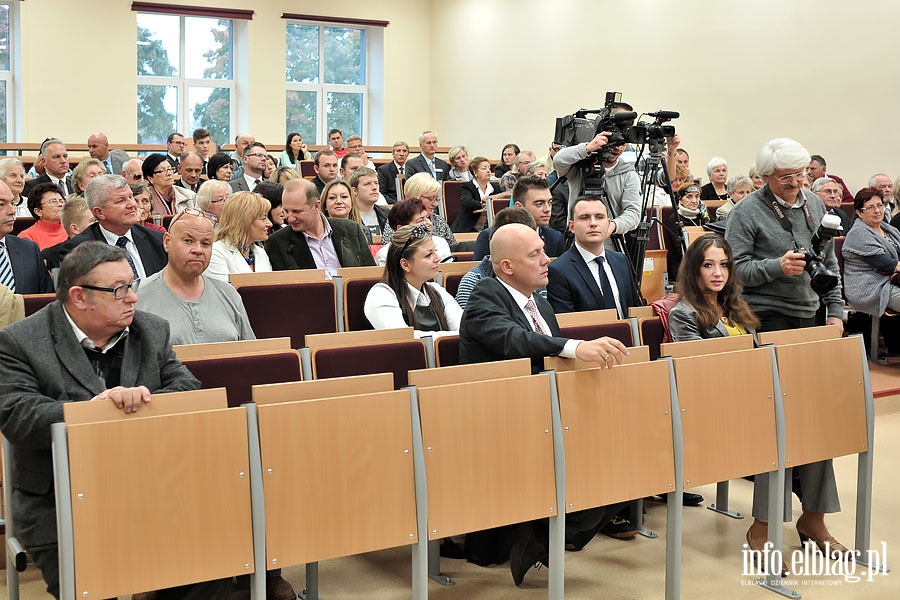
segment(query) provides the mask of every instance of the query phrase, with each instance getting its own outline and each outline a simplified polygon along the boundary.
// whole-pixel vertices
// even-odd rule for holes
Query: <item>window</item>
[[[334,128],[340,129],[346,137],[355,134],[367,137],[369,93],[368,61],[367,28],[361,27],[288,22],[286,26],[286,132],[299,132],[306,141],[327,144],[327,132]]]
[[[219,145],[231,140],[235,114],[234,42],[234,20],[224,18],[148,13],[137,13],[137,76],[138,143],[164,144],[168,134],[177,131],[189,137],[194,129],[204,127],[210,131],[212,139]]]
[[[13,84],[14,61],[13,56],[14,42],[13,38],[15,18],[13,12],[18,9],[8,3],[0,3],[0,142],[7,142],[14,138],[12,133],[15,128],[13,109],[15,96]]]

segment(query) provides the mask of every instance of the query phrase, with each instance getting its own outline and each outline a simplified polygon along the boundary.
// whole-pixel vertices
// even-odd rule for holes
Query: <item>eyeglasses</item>
[[[154,176],[155,175],[162,174],[171,174],[175,172],[173,168],[170,167],[162,170],[153,171]]]
[[[431,235],[428,227],[423,224],[412,227],[410,234],[403,246],[400,252],[400,256],[402,256],[410,245],[412,241],[422,239]]]
[[[169,144],[179,145],[183,146],[187,144],[186,143],[185,141],[174,141],[174,140]]]
[[[137,292],[141,280],[137,278],[128,283],[119,285],[113,288],[96,286],[84,284],[79,285],[83,288],[96,291],[111,292],[116,300],[123,300],[127,295],[130,290]]]
[[[874,211],[876,212],[881,211],[885,211],[889,205],[886,203],[881,204],[875,204],[863,207],[858,210],[861,212]]]
[[[838,196],[842,194],[837,190],[825,190],[821,189],[816,193],[819,193],[831,196],[833,196],[831,195]]]
[[[180,218],[186,214],[205,218],[211,222],[214,226],[217,224],[218,220],[216,216],[210,213],[208,213],[196,208],[187,208],[175,216],[169,224],[168,230],[171,231],[172,227]]]
[[[56,206],[60,205],[65,201],[63,201],[58,198],[53,198],[42,202],[45,204],[43,205],[52,206]]]
[[[243,156],[248,157],[253,157],[266,159],[268,156],[267,154],[255,153],[249,153]]]
[[[795,180],[800,181],[806,177],[806,170],[801,170],[801,171],[777,177],[774,178],[782,184],[787,184]]]
[[[139,181],[143,179],[143,175],[140,173],[135,173],[137,174],[133,174],[129,177],[134,181]]]

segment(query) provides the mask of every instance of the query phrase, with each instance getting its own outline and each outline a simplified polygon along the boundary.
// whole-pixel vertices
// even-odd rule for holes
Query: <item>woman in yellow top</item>
[[[685,253],[679,273],[681,299],[669,313],[668,324],[674,342],[752,333],[759,324],[759,320],[741,296],[742,285],[733,272],[734,262],[731,247],[725,239],[715,234],[707,234],[696,240]]]

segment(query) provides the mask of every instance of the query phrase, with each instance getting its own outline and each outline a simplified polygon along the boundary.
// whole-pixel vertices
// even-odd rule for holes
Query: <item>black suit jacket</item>
[[[537,230],[539,235],[544,242],[544,250],[547,255],[552,258],[561,256],[565,251],[565,243],[563,235],[551,227],[539,227]],[[491,253],[489,245],[490,237],[490,233],[489,228],[481,231],[476,239],[473,254],[473,260],[479,261]]]
[[[13,507],[19,534],[26,546],[55,543],[57,537],[55,517],[51,447],[51,423],[63,421],[63,404],[67,402],[87,401],[104,390],[83,349],[77,340],[59,302],[55,301],[35,314],[0,331],[0,427],[13,446],[11,461],[16,489],[26,492]],[[170,342],[168,322],[152,314],[137,311],[126,337],[119,342],[123,347],[120,384],[127,387],[144,385],[153,393],[199,389],[200,383],[176,358]]]
[[[30,191],[37,185],[43,183],[52,183],[50,176],[46,174],[26,182],[22,194],[26,198],[30,195]],[[64,179],[69,193],[73,193],[76,191],[73,186],[71,174],[67,174]]]
[[[161,270],[167,265],[168,256],[163,247],[163,233],[137,225],[131,227],[132,239],[137,249],[147,277]],[[80,243],[87,241],[99,241],[107,243],[101,231],[99,223],[95,222],[83,232],[64,243],[59,252],[60,260],[64,260],[65,256]]]
[[[398,170],[395,164],[393,161],[380,166],[376,170],[380,190],[390,204],[394,204],[397,200],[396,177],[398,174]]]
[[[540,334],[534,331],[529,321],[505,287],[496,278],[487,278],[478,282],[473,289],[461,321],[459,355],[461,364],[477,363],[526,357],[531,358],[533,374],[543,371],[543,357],[559,355],[568,339],[562,337],[552,307],[538,294],[532,295],[540,313],[551,329],[551,335]]]
[[[414,158],[407,161],[404,166],[407,181],[414,173],[423,172],[430,174],[432,173],[424,156],[420,154]],[[434,157],[436,175],[435,179],[440,182],[445,181],[449,171],[449,164],[436,156]]]
[[[285,227],[271,235],[264,245],[274,270],[317,269],[316,265],[303,232],[296,232],[290,227]],[[374,266],[375,262],[366,239],[362,226],[348,219],[327,218],[332,228],[332,241],[341,267]]]
[[[578,312],[604,309],[601,290],[575,245],[549,265],[548,300],[556,313]],[[627,259],[624,254],[606,249],[605,256],[614,274],[623,310],[627,310],[628,307],[640,305],[633,286]],[[628,318],[626,313],[620,318]]]
[[[451,230],[456,233],[472,232],[480,216],[473,211],[483,209],[480,193],[475,183],[471,181],[463,183],[460,187],[460,213],[451,225]],[[503,191],[495,187],[495,194],[499,194]]]
[[[51,293],[55,290],[47,268],[41,257],[41,253],[37,244],[30,240],[21,238],[11,235],[6,235],[2,239],[6,245],[10,260],[16,287],[16,293],[23,294]]]

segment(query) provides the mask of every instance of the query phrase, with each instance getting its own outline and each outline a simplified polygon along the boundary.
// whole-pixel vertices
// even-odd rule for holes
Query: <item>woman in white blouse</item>
[[[205,272],[207,276],[227,282],[231,273],[267,272],[272,271],[272,266],[262,245],[258,243],[268,239],[268,230],[272,225],[267,216],[271,206],[270,202],[258,194],[242,191],[230,195],[225,202],[215,237],[209,266]]]
[[[438,273],[440,259],[429,229],[423,225],[412,226],[407,225],[394,232],[388,254],[382,281],[374,286],[367,296],[364,307],[364,314],[375,329],[413,327],[416,337],[438,336],[458,333],[462,310],[453,297],[440,286],[432,281]]]

